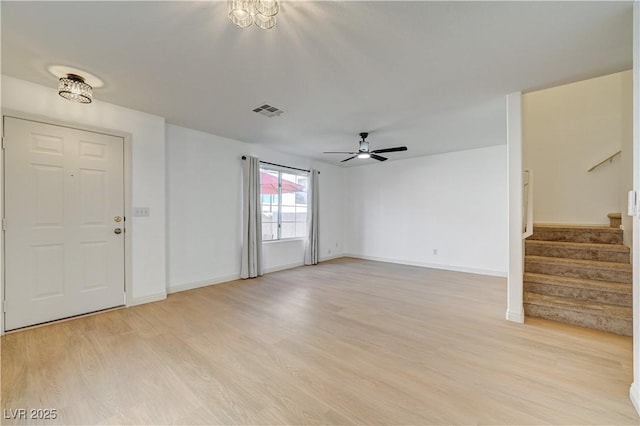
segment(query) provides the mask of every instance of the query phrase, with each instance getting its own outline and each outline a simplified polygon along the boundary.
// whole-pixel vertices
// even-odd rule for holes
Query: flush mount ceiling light
[[[88,104],[92,102],[93,94],[93,88],[98,88],[104,85],[103,81],[97,77],[87,72],[67,66],[57,65],[53,65],[48,68],[49,72],[59,79],[58,94],[64,98],[76,102]]]
[[[279,0],[228,0],[228,16],[231,22],[242,28],[246,28],[254,24],[263,29],[269,29],[274,27],[276,22],[276,16],[279,10]]]
[[[58,94],[62,97],[69,100],[81,103],[92,103],[93,87],[86,83],[83,77],[73,74],[67,74],[67,76],[59,79]]]

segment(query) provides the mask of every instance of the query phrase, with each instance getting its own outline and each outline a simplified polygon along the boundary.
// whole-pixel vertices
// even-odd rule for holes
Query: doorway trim
[[[124,209],[126,222],[124,236],[124,269],[125,307],[133,306],[132,269],[132,234],[133,230],[132,187],[132,133],[111,129],[107,129],[80,123],[64,121],[45,116],[7,109],[1,109],[2,116],[0,122],[1,135],[4,137],[4,117],[11,117],[80,130],[120,137],[124,139],[123,165],[124,181]],[[5,335],[5,315],[4,311],[5,291],[5,240],[3,231],[0,241],[0,300],[2,304],[2,311],[0,317],[0,335]],[[5,188],[4,175],[4,148],[0,152],[0,211],[4,217]]]
[[[640,219],[637,214],[633,218],[632,264],[633,324],[633,381],[629,390],[629,396],[636,410],[640,416],[640,258]],[[640,87],[640,1],[635,0],[633,4],[633,116],[633,189],[636,193],[640,192],[640,95],[638,91]]]
[[[525,318],[523,306],[523,254],[522,225],[523,193],[522,138],[522,92],[515,92],[506,96],[507,151],[508,205],[508,254],[507,303],[506,320],[518,323],[524,323]]]

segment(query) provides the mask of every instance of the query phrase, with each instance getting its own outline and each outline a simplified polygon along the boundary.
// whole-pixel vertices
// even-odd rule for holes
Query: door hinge
[[[2,230],[5,231],[6,229],[6,218],[2,218],[2,224],[1,222]]]
[[[2,306],[3,304],[3,313],[6,313],[7,311],[7,304],[6,300],[4,300]]]
[[[1,141],[1,147],[4,151],[5,147],[5,140],[4,136],[2,136]]]

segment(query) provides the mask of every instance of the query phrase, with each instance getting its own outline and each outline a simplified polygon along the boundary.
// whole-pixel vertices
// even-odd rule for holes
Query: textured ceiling
[[[167,122],[251,143],[263,144],[275,149],[338,163],[344,156],[321,155],[322,151],[356,150],[359,131],[369,131],[372,150],[404,143],[410,151],[388,155],[395,159],[505,143],[505,95],[515,91],[528,91],[632,68],[632,2],[360,2],[283,2],[275,30],[238,29],[226,19],[226,2],[153,2],[16,2],[2,1],[2,73],[55,88],[57,81],[46,70],[52,63],[82,68],[104,79],[105,87],[95,90],[96,99],[163,116]],[[286,111],[280,117],[268,118],[251,111],[266,102]]]

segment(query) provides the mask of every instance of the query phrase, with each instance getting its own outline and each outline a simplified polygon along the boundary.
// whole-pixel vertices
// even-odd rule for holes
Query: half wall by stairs
[[[535,225],[532,234],[525,242],[524,306],[526,315],[614,333],[628,336],[632,335],[632,268],[630,262],[630,249],[622,244],[622,230],[610,227],[562,226],[547,226]]]

